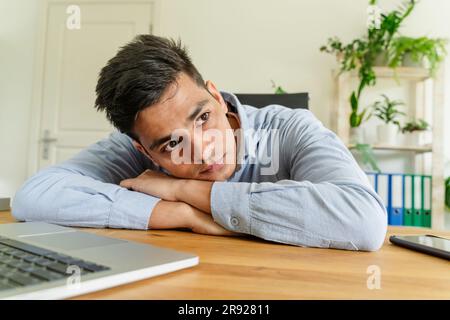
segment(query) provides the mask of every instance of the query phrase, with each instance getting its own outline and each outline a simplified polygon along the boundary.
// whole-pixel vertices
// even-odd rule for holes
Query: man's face
[[[228,108],[220,93],[211,81],[206,81],[206,88],[198,86],[187,74],[181,73],[178,77],[176,82],[167,88],[159,102],[145,109],[139,113],[134,126],[134,132],[139,137],[140,143],[134,141],[134,146],[158,165],[166,170],[173,176],[181,178],[216,181],[228,179],[233,173],[236,167],[236,144],[232,129],[236,129],[236,123],[230,123],[226,115]]]

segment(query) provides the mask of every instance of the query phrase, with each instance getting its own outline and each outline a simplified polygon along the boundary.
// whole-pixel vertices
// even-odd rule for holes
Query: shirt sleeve
[[[135,177],[147,169],[153,169],[153,164],[135,149],[129,137],[118,132],[114,132],[107,138],[83,150],[72,158],[58,165],[52,166],[42,170],[27,180],[23,186],[17,191],[12,204],[12,213],[16,219],[24,221],[43,221],[62,225],[86,227],[103,227],[137,229],[148,229],[148,224],[153,208],[160,199],[148,195],[123,188],[118,185],[122,179]]]
[[[280,130],[280,170],[287,170],[290,179],[286,179],[275,182],[214,182],[211,193],[211,207],[214,220],[229,230],[253,235],[268,240],[300,246],[372,251],[379,249],[384,241],[387,227],[387,216],[385,207],[351,154],[334,133],[327,129],[308,111],[302,110],[286,121]]]

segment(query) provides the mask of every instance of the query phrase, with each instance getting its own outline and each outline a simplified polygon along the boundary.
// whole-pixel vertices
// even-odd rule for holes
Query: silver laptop
[[[100,236],[70,228],[39,222],[0,224],[0,299],[62,299],[127,283],[151,277],[197,265],[199,261],[198,256],[194,255],[118,239]]]

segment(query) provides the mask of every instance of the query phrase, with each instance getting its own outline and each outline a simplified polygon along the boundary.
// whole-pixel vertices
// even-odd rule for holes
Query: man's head
[[[204,82],[203,78],[192,63],[186,51],[179,42],[150,35],[140,35],[120,50],[101,71],[96,89],[97,95],[96,104],[97,110],[105,110],[107,117],[115,127],[132,138],[136,148],[175,177],[208,180],[225,180],[231,176],[236,166],[236,145],[231,131],[238,125],[227,118],[228,106],[215,86],[211,81]]]

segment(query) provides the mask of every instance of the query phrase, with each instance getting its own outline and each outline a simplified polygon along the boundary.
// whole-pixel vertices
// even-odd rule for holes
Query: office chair
[[[302,93],[276,94],[235,94],[236,96],[243,105],[248,105],[260,108],[264,107],[271,104],[277,104],[288,107],[294,109],[300,108],[305,109],[309,109],[309,94],[306,92]]]

